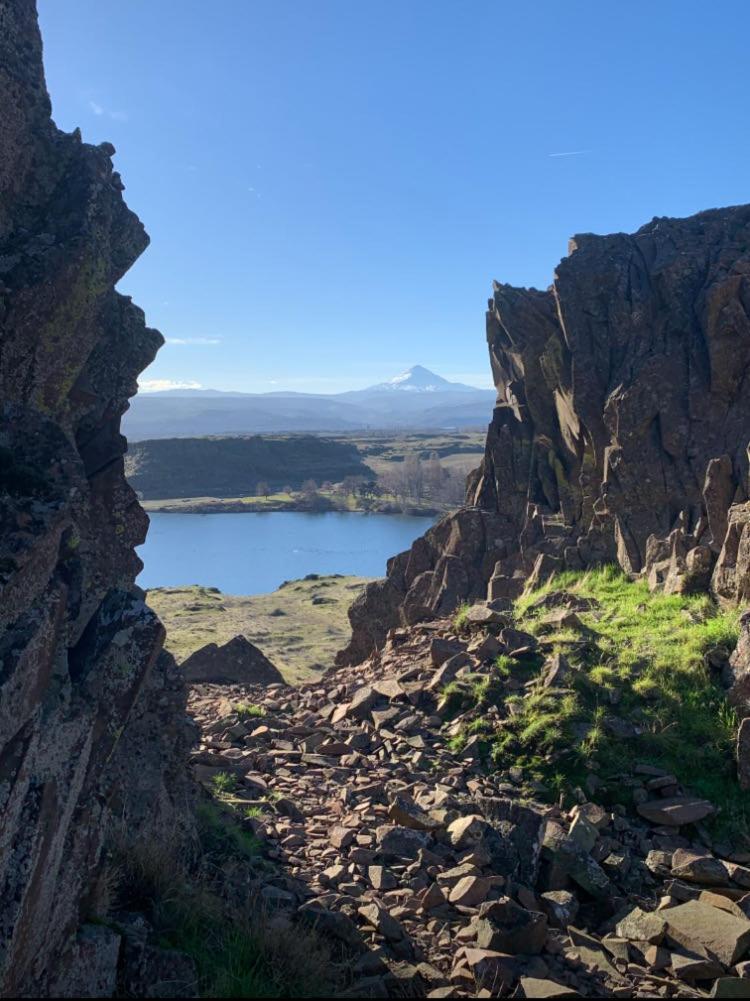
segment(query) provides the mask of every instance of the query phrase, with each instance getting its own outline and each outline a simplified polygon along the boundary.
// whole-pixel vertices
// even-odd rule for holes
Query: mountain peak
[[[475,391],[475,388],[460,383],[452,382],[438,375],[421,365],[414,365],[404,372],[385,382],[372,387],[371,390],[423,392]]]

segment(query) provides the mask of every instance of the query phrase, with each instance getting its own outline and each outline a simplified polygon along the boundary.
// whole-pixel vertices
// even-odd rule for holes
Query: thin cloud
[[[562,157],[577,156],[586,154],[592,151],[588,149],[584,149],[582,150],[577,150],[561,152],[556,152],[547,154],[548,156],[553,158]]]
[[[94,115],[98,117],[105,116],[112,120],[117,121],[124,122],[128,120],[128,115],[126,112],[117,110],[109,110],[98,102],[94,100],[89,100],[88,103],[89,108]]]
[[[167,337],[164,342],[168,345],[217,345],[221,343],[221,339],[214,337],[199,337],[175,338]]]
[[[198,382],[194,381],[183,381],[167,379],[147,379],[139,382],[139,390],[143,393],[148,393],[180,389],[201,389],[202,385]]]

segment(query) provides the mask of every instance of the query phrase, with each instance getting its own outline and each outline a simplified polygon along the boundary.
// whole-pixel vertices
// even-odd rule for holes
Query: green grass
[[[274,921],[273,913],[247,899],[247,893],[226,892],[234,880],[247,887],[252,867],[271,865],[262,859],[260,842],[219,802],[207,799],[199,804],[196,813],[198,842],[194,860],[183,858],[179,849],[165,842],[138,843],[118,850],[114,857],[117,876],[116,901],[118,908],[146,913],[163,948],[177,949],[191,957],[196,965],[198,997],[232,998],[328,997],[337,990],[335,962],[328,947],[315,933],[299,925]]]
[[[204,855],[218,859],[234,856],[249,860],[254,859],[261,854],[261,842],[252,832],[240,826],[228,811],[214,802],[208,800],[198,804],[196,810],[201,846]]]
[[[610,800],[632,805],[632,794],[626,781],[634,764],[641,761],[669,770],[690,790],[711,800],[721,811],[712,823],[715,830],[730,836],[746,838],[750,832],[750,795],[738,789],[733,749],[737,723],[719,682],[704,664],[704,652],[717,645],[730,651],[737,642],[738,612],[718,610],[707,595],[669,595],[649,592],[646,582],[632,582],[616,568],[606,567],[592,572],[562,574],[541,588],[523,596],[515,605],[518,624],[550,644],[550,650],[562,652],[576,669],[568,692],[539,689],[517,701],[520,711],[495,740],[494,760],[503,767],[518,763],[554,790],[581,784],[592,770],[606,783]],[[551,632],[542,625],[546,614],[531,607],[545,592],[563,590],[597,601],[597,607],[578,613],[584,632],[568,629]],[[637,727],[641,733],[631,737],[615,735],[606,725],[613,716]]]
[[[236,704],[234,708],[241,720],[262,717],[265,715],[265,711],[261,705],[245,702]]]
[[[454,617],[453,624],[456,631],[461,632],[465,629],[466,623],[467,615],[471,607],[469,603],[464,603],[458,609]]]
[[[229,773],[225,772],[220,772],[212,777],[211,782],[215,792],[219,796],[229,794],[235,790],[237,785],[237,781],[236,777]]]

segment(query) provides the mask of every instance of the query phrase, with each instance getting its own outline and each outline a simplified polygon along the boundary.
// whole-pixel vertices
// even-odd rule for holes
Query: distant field
[[[293,684],[309,679],[332,664],[335,653],[349,642],[350,632],[347,610],[368,582],[366,578],[329,576],[311,580],[294,581],[269,594],[242,596],[227,595],[213,589],[199,586],[160,588],[148,591],[148,603],[161,618],[167,630],[166,647],[180,663],[197,649],[209,642],[224,643],[237,634],[243,634],[260,648],[279,669],[287,681]]]
[[[467,430],[435,433],[419,432],[392,434],[374,432],[370,434],[353,434],[337,436],[341,440],[345,440],[356,446],[364,463],[378,476],[382,476],[395,468],[409,456],[417,455],[423,462],[436,454],[443,468],[464,476],[478,467],[483,457],[486,436],[485,432]]]
[[[390,513],[431,514],[452,510],[463,501],[466,476],[482,462],[485,433],[476,431],[457,431],[436,433],[418,432],[390,434],[382,432],[340,434],[323,439],[316,436],[285,436],[214,439],[164,439],[136,444],[127,459],[126,471],[146,510],[175,512],[258,511],[384,510]],[[421,493],[414,490],[412,481],[404,482],[408,463],[418,459],[427,472],[436,456],[444,478],[436,489],[426,483]],[[278,487],[281,482],[300,482],[300,475],[293,475],[288,464],[313,450],[317,477],[307,477],[314,493]],[[264,491],[255,490],[249,457],[263,455],[267,475]],[[368,495],[347,483],[377,479],[377,492]],[[283,454],[285,466],[274,472],[274,461]],[[243,450],[248,450],[248,472],[245,476]],[[307,455],[307,474],[313,468]],[[192,452],[208,449],[205,455]],[[216,493],[207,489],[213,483]]]

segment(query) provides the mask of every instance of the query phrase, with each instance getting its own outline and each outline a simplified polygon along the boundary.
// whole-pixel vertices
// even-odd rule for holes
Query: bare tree
[[[421,459],[418,454],[410,454],[405,457],[403,464],[403,472],[407,494],[411,498],[419,500],[423,497],[424,491],[424,473]]]
[[[270,496],[271,490],[269,483],[265,481],[259,481],[256,486],[256,495],[264,498]]]

